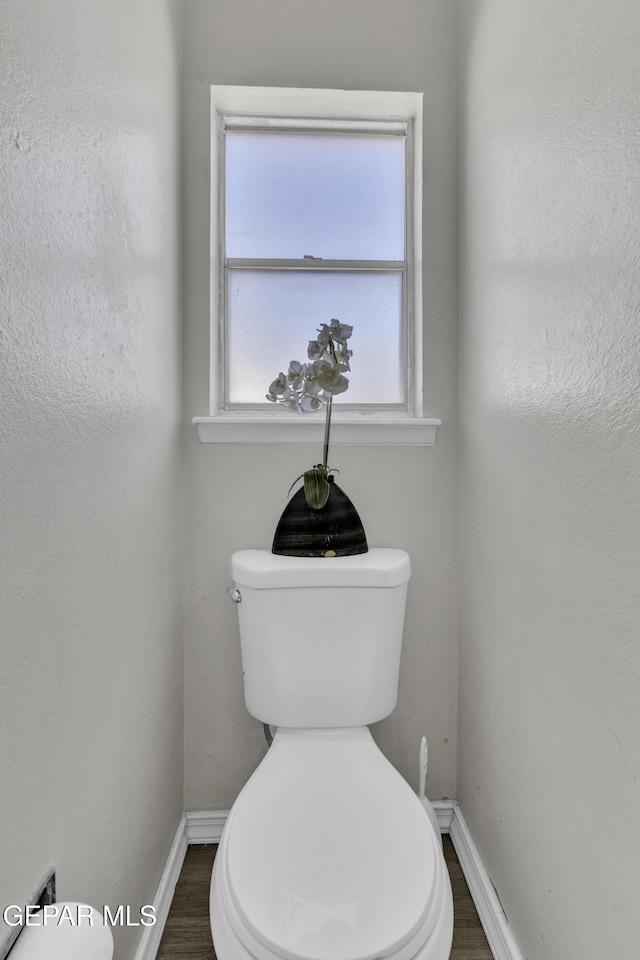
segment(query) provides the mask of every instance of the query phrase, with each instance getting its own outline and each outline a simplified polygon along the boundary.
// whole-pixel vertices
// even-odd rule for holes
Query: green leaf
[[[327,502],[330,492],[330,486],[326,478],[326,472],[315,467],[304,473],[304,493],[307,504],[312,510],[319,510],[323,509]]]

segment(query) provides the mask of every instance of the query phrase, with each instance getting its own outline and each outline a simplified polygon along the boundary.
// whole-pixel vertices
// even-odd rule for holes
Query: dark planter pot
[[[303,487],[291,498],[278,523],[271,552],[278,555],[301,557],[336,557],[362,554],[368,552],[366,536],[358,514],[351,501],[335,482],[333,477],[329,477],[330,493],[326,505],[320,510],[312,510],[306,502]]]

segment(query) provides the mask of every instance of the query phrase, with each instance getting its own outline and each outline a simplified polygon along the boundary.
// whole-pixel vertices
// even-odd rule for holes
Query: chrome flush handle
[[[227,588],[227,592],[232,601],[237,604],[241,602],[242,597],[240,592],[237,588],[233,587],[234,588]]]

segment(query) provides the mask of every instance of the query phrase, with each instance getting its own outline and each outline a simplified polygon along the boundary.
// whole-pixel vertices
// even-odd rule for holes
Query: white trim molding
[[[455,801],[445,800],[439,801],[429,801],[435,813],[437,821],[441,834],[449,834],[454,814],[455,806]]]
[[[516,942],[489,876],[484,866],[460,809],[456,804],[453,810],[453,815],[449,833],[492,953],[495,960],[523,960],[523,956]]]
[[[196,417],[191,421],[197,427],[200,443],[321,443],[324,429],[324,416],[321,423],[317,418],[268,416],[258,417],[228,416]],[[413,445],[433,446],[441,423],[439,419],[419,418],[393,419],[363,417],[359,418],[332,418],[331,429],[331,444]]]
[[[217,811],[188,811],[184,818],[184,831],[188,844],[197,843],[205,844],[210,843],[219,843],[229,811],[224,809]],[[441,833],[445,834],[449,833],[456,807],[455,801],[443,800],[441,801],[431,801]]]
[[[199,844],[218,843],[221,838],[223,829],[230,811],[226,810],[217,811],[190,811],[185,814],[185,835],[189,844]]]
[[[391,420],[401,412],[409,419],[423,420],[423,309],[422,292],[423,92],[212,85],[211,90],[210,205],[210,387],[209,418],[199,417],[196,421],[202,442],[283,442],[273,433],[273,425],[262,431],[259,439],[251,439],[251,427],[236,414],[244,414],[257,420],[269,419],[268,404],[237,410],[226,395],[224,367],[227,362],[225,276],[229,269],[260,264],[260,269],[349,270],[400,271],[403,277],[402,352],[403,400],[388,410],[369,410],[362,418],[378,417]],[[385,132],[406,138],[405,177],[405,242],[402,260],[336,261],[315,262],[316,257],[305,255],[293,260],[263,259],[245,261],[226,257],[224,234],[224,205],[225,131],[230,128],[245,129],[255,127],[259,129],[281,129],[346,130],[358,132]],[[362,440],[345,437],[343,443],[425,443],[410,439],[404,441],[377,439],[382,431],[367,429]],[[203,425],[210,419],[236,422],[220,424],[220,431]]]
[[[135,960],[155,960],[169,913],[175,889],[185,857],[188,845],[185,829],[187,815],[183,815],[179,823],[153,903],[156,920],[156,924],[144,928],[135,956]]]
[[[488,874],[482,862],[465,820],[455,800],[431,801],[441,833],[450,836],[491,950],[495,960],[523,960],[523,956],[514,938]],[[145,928],[134,960],[155,960],[169,912],[176,884],[178,880],[188,845],[193,844],[219,843],[229,810],[212,811],[188,811],[181,818],[154,901],[156,925]]]

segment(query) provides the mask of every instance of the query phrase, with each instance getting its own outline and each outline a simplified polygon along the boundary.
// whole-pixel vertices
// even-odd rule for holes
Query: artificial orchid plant
[[[350,370],[349,360],[353,354],[346,344],[352,334],[353,327],[333,319],[327,324],[321,324],[317,338],[309,342],[307,353],[309,363],[291,361],[286,376],[282,371],[269,387],[266,399],[274,403],[282,403],[294,412],[310,412],[325,408],[325,428],[323,454],[323,463],[315,465],[303,474],[305,499],[310,509],[321,510],[327,502],[331,488],[328,479],[333,470],[328,465],[328,454],[333,396],[346,392],[350,382],[344,374]]]

